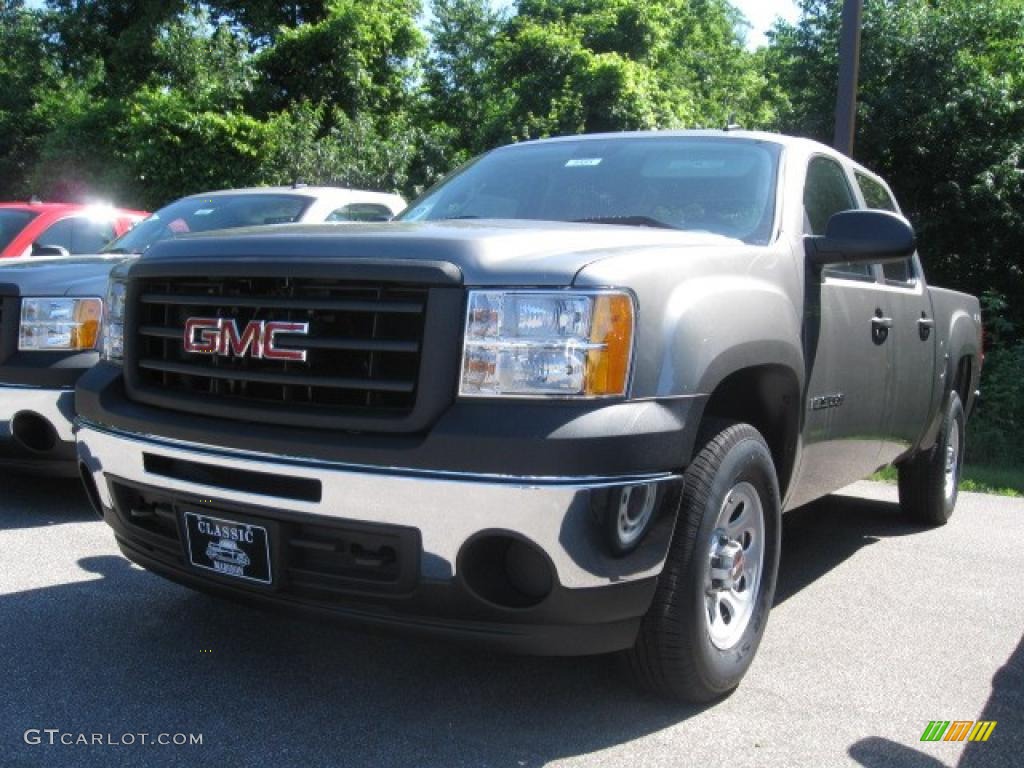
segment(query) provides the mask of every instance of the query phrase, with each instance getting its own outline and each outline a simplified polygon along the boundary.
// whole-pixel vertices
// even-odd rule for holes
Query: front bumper
[[[428,632],[484,639],[507,649],[539,653],[578,654],[606,652],[631,646],[668,552],[675,514],[664,512],[634,552],[615,558],[606,544],[603,521],[609,498],[624,485],[653,484],[672,513],[680,482],[677,475],[667,472],[611,477],[514,477],[375,467],[236,451],[134,434],[82,421],[78,430],[79,457],[105,520],[112,526],[122,551],[131,559],[160,574],[198,588],[271,604],[297,606],[373,624],[398,624]],[[330,588],[302,589],[285,561],[273,589],[249,585],[189,565],[180,542],[181,509],[201,505],[225,516],[242,515],[274,525],[319,529],[365,527],[415,532],[416,551],[413,578],[391,591],[336,580]],[[552,590],[535,604],[514,607],[487,599],[467,576],[464,557],[469,545],[487,536],[514,537],[541,551],[551,567]],[[144,498],[163,511],[166,525],[160,530],[135,526],[130,498]],[[287,558],[290,543],[278,543]]]
[[[19,385],[0,384],[0,466],[65,474],[75,474],[75,453],[73,427],[74,409],[74,390],[69,388],[48,388]],[[27,442],[16,437],[14,427],[16,418],[26,426],[30,438]]]

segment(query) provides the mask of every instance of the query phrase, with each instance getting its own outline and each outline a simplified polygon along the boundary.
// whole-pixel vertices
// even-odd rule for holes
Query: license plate
[[[184,515],[188,554],[192,565],[225,576],[265,584],[272,584],[272,579],[268,532],[265,527],[186,511]]]

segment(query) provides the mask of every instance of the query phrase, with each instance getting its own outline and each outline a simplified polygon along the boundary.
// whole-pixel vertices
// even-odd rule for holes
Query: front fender
[[[728,276],[703,278],[682,283],[670,295],[665,305],[661,327],[661,348],[666,351],[651,384],[659,396],[710,393],[729,375],[745,368],[768,365],[782,366],[793,372],[802,392],[805,372],[801,344],[801,321],[790,298],[776,286],[756,278]]]

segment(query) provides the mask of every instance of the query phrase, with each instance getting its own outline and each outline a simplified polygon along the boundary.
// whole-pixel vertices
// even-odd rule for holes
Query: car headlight
[[[528,397],[532,396],[591,397],[623,396],[627,392],[633,347],[634,305],[631,294],[617,291],[508,291],[474,290],[469,293],[464,342],[460,395],[464,397]]]
[[[121,363],[123,356],[124,325],[126,284],[122,279],[112,276],[108,283],[106,303],[107,311],[103,324],[103,331],[102,358],[107,361]]]
[[[96,349],[103,312],[103,302],[98,298],[37,297],[22,299],[18,348],[22,351],[78,351]]]

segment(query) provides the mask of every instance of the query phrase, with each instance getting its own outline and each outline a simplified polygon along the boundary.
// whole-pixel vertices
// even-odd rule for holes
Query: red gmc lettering
[[[221,339],[221,319],[189,318],[185,322],[184,341],[184,348],[186,352],[204,354],[219,354]],[[199,331],[197,340],[197,331]]]
[[[234,320],[221,320],[221,341],[222,351],[218,353],[225,356],[233,355],[241,357],[249,354],[258,359],[264,357],[263,331],[263,322],[255,321],[249,322],[246,326],[245,330],[240,337]]]
[[[308,323],[286,322],[271,321],[266,323],[264,331],[265,348],[263,354],[266,359],[276,360],[305,362],[307,358],[307,350],[301,349],[276,349],[275,344],[275,338],[277,334],[299,334],[304,335],[308,334]]]
[[[189,353],[244,357],[248,356],[259,359],[306,362],[308,351],[303,349],[280,349],[276,347],[277,335],[308,335],[309,323],[251,320],[240,334],[234,318],[190,318],[186,321],[183,337],[184,350]]]

